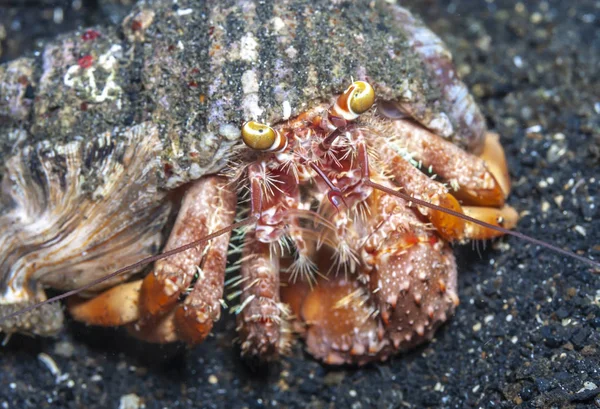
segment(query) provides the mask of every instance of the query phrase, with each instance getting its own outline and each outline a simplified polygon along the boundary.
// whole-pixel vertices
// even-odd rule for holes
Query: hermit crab
[[[37,57],[25,57],[0,66],[0,142],[3,165],[0,220],[0,331],[52,335],[62,328],[63,312],[57,303],[28,308],[46,299],[45,288],[68,291],[86,288],[67,308],[75,318],[96,325],[126,325],[132,334],[147,341],[199,343],[207,337],[226,304],[236,313],[242,353],[270,360],[288,351],[294,332],[304,335],[309,353],[330,364],[378,361],[428,340],[457,307],[455,260],[447,241],[491,238],[501,233],[447,214],[442,208],[510,229],[518,221],[515,211],[503,203],[511,188],[499,139],[486,130],[484,118],[453,68],[450,55],[438,38],[402,7],[384,2],[241,1],[157,0],[139,2],[120,27],[91,29],[61,37],[45,46]],[[108,273],[158,252],[174,212],[177,216],[163,249],[177,254],[157,261],[144,279],[136,276],[142,265],[104,280]],[[394,194],[398,188],[414,199],[404,200]],[[199,244],[178,253],[178,247],[200,240]]]

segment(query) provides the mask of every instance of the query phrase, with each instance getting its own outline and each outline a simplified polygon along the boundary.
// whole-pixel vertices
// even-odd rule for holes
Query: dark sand
[[[241,360],[234,342],[234,320],[226,316],[211,339],[190,352],[179,346],[161,348],[132,340],[121,331],[94,329],[70,322],[67,330],[57,341],[15,336],[0,352],[0,408],[118,408],[123,395],[135,394],[147,408],[255,408],[270,407],[311,408],[581,408],[600,407],[600,276],[585,265],[510,237],[484,249],[458,248],[460,297],[462,302],[455,317],[441,329],[433,342],[387,363],[359,368],[326,368],[306,355],[299,344],[292,356],[269,368],[258,368]],[[410,1],[431,27],[444,38],[454,52],[457,65],[482,106],[491,128],[501,133],[514,183],[510,203],[522,213],[518,231],[600,259],[600,28],[600,6],[597,1],[438,1]],[[63,375],[57,378],[38,358],[42,352],[52,358]]]

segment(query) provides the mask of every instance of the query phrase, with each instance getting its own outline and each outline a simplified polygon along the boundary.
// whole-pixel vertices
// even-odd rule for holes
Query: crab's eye
[[[370,84],[366,82],[362,81],[355,81],[349,88],[346,92],[349,92],[349,106],[352,111],[356,114],[361,114],[365,112],[371,108],[374,103],[375,99],[375,94],[374,90]]]
[[[252,149],[262,151],[280,151],[286,148],[287,142],[286,138],[281,135],[278,131],[267,125],[254,121],[248,121],[242,126],[241,133],[244,143]]]

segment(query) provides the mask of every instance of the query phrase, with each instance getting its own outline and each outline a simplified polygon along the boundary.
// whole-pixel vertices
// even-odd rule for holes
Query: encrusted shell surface
[[[476,148],[483,130],[483,120],[476,107],[468,129],[454,112],[453,102],[467,93],[465,88],[445,86],[454,80],[446,67],[451,58],[437,37],[432,37],[405,9],[382,2],[304,1],[251,1],[149,0],[138,3],[120,27],[95,29],[99,36],[92,39],[83,33],[64,35],[44,46],[37,57],[20,58],[1,67],[0,130],[1,155],[6,158],[18,147],[46,140],[62,145],[78,138],[89,140],[107,130],[117,137],[134,124],[151,122],[158,126],[163,147],[160,157],[165,166],[160,171],[161,185],[171,187],[220,169],[239,138],[239,127],[245,120],[256,119],[269,123],[284,120],[342,91],[352,79],[367,79],[375,85],[380,99],[400,101],[422,123],[448,137],[458,134],[466,145]],[[426,67],[425,60],[436,62]]]

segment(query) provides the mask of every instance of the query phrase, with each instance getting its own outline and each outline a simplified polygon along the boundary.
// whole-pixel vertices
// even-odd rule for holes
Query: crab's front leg
[[[288,320],[288,307],[280,301],[280,260],[283,248],[280,244],[286,233],[292,241],[301,259],[307,258],[307,249],[300,234],[295,234],[297,226],[293,217],[289,217],[290,210],[298,208],[300,199],[298,187],[290,173],[281,169],[266,169],[265,163],[259,162],[248,167],[248,177],[250,181],[251,212],[258,219],[256,228],[245,235],[239,280],[235,281],[235,286],[239,287],[240,303],[233,309],[237,316],[238,330],[242,355],[268,361],[286,353],[290,346],[291,336]],[[287,224],[287,228],[283,227],[284,220]]]
[[[287,327],[287,307],[280,302],[280,255],[274,246],[257,240],[254,232],[248,232],[245,238],[240,281],[241,290],[240,303],[236,308],[238,325],[237,329],[241,344],[242,355],[251,357],[255,356],[262,360],[271,360],[284,353],[289,348],[290,340],[289,331]]]
[[[215,238],[209,242],[157,262],[152,272],[143,279],[112,288],[93,299],[72,303],[70,311],[76,319],[95,325],[115,326],[131,323],[130,329],[138,337],[153,342],[169,342],[180,340],[192,344],[201,342],[209,333],[213,324],[220,317],[220,303],[223,293],[225,267],[230,233]],[[166,251],[199,239],[210,233],[230,225],[233,221],[237,197],[223,177],[205,177],[192,185],[186,192],[176,221],[166,246]]]

